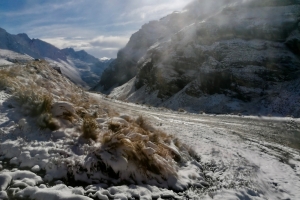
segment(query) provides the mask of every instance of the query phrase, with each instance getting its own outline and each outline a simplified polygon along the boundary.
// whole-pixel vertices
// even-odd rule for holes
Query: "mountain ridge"
[[[83,50],[76,51],[72,48],[59,49],[53,45],[39,39],[30,39],[26,33],[21,33],[14,35],[9,33],[4,29],[0,27],[0,49],[5,49],[13,51],[17,53],[25,54],[37,59],[45,59],[53,64],[51,66],[56,66],[61,68],[63,74],[71,79],[75,83],[80,85],[84,87],[93,87],[98,81],[102,72],[108,65],[112,60],[102,61],[89,54]]]

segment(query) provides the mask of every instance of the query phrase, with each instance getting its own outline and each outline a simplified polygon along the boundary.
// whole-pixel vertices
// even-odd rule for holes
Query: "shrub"
[[[44,113],[40,115],[37,120],[38,125],[42,128],[48,128],[53,131],[54,130],[60,129],[59,128],[60,126],[58,121],[52,117],[52,115],[48,113]]]
[[[4,69],[0,70],[0,89],[5,89],[7,87],[11,87],[15,86],[14,89],[16,86],[16,82],[15,84],[16,75],[17,77],[16,71],[13,66],[13,68]]]
[[[136,120],[137,121],[135,121],[137,125],[146,131],[150,131],[148,130],[152,128],[150,125],[143,116],[140,115]]]
[[[116,132],[120,131],[123,127],[122,128],[122,124],[116,122],[110,121],[108,123],[108,129],[112,131],[112,132]]]
[[[44,92],[30,88],[28,89],[18,89],[14,96],[23,107],[25,110],[25,112],[33,116],[37,116],[43,113],[48,113],[51,111],[51,107],[53,100],[52,96],[49,94],[45,94]]]
[[[186,112],[183,108],[179,108],[178,111],[179,112]]]
[[[192,149],[187,146],[182,144],[179,139],[176,138],[152,127],[145,117],[140,116],[135,120],[130,120],[127,126],[126,125],[112,121],[109,122],[108,127],[110,129],[102,134],[98,141],[102,144],[100,148],[97,152],[101,152],[98,155],[102,153],[103,157],[100,156],[107,167],[116,168],[117,163],[122,163],[124,159],[131,167],[133,163],[139,170],[131,172],[126,171],[126,166],[124,169],[117,168],[115,173],[120,173],[120,176],[141,176],[134,173],[140,173],[145,174],[147,178],[151,177],[154,174],[162,177],[171,176],[176,176],[176,162],[180,162],[182,158],[187,159],[197,155]],[[114,160],[107,160],[110,156]]]
[[[83,132],[82,136],[87,139],[97,140],[99,135],[99,133],[97,131],[98,127],[97,123],[95,119],[91,117],[85,117],[83,120],[82,128],[82,132]]]

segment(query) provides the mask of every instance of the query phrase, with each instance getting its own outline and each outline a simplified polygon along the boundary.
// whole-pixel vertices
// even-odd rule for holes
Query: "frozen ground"
[[[192,187],[182,192],[175,192],[169,189],[149,185],[144,183],[127,185],[122,185],[120,181],[115,186],[104,182],[93,182],[93,177],[87,178],[88,172],[80,171],[82,158],[91,158],[85,154],[95,147],[80,143],[74,127],[67,127],[61,131],[53,131],[36,129],[31,118],[25,118],[19,112],[20,108],[5,91],[0,91],[0,98],[0,155],[0,199],[79,199],[195,199],[300,199],[300,159],[299,148],[300,120],[291,118],[268,118],[233,116],[196,115],[171,111],[163,108],[156,108],[107,99],[98,94],[90,93],[90,96],[99,100],[99,106],[105,105],[114,109],[118,112],[131,116],[137,116],[142,115],[158,128],[178,137],[185,143],[192,146],[201,157],[200,164],[201,171],[196,165],[190,164],[180,169],[179,176],[186,177],[186,180],[201,180],[197,187]],[[91,179],[89,184],[64,178],[68,173],[64,162],[76,163],[71,170],[76,171],[74,178],[85,181]],[[82,160],[85,165],[92,164],[89,160]]]
[[[9,65],[13,63],[11,62],[18,62],[23,63],[33,59],[33,58],[25,54],[21,54],[8,50],[4,49],[0,49],[0,65]]]
[[[203,114],[199,115],[175,112],[162,108],[156,108],[117,101],[103,99],[120,112],[128,112],[135,116],[140,114],[145,116],[162,129],[177,136],[187,144],[191,145],[201,155],[201,163],[204,167],[204,174],[210,184],[204,196],[198,190],[190,190],[189,192],[197,194],[202,198],[225,199],[300,199],[300,123],[300,119],[288,118],[258,117],[252,116],[210,115]]]

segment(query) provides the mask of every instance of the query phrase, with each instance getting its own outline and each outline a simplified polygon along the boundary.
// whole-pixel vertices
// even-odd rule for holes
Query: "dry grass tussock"
[[[51,106],[54,102],[61,101],[72,103],[79,117],[83,119],[79,120],[83,122],[86,116],[95,118],[102,116],[117,116],[118,114],[109,107],[105,105],[101,106],[98,106],[99,102],[95,99],[90,97],[82,88],[78,87],[72,83],[66,78],[62,76],[55,70],[50,67],[46,62],[42,61],[43,62],[30,62],[25,66],[16,66],[5,68],[0,70],[0,89],[5,89],[11,93],[17,101],[21,104],[23,112],[27,115],[30,115],[35,117],[39,117],[39,115],[43,115],[38,121],[41,127],[47,127],[53,129],[53,125],[52,121],[56,121],[51,118]],[[73,123],[77,117],[72,115],[64,115],[64,119],[65,119]],[[85,134],[88,132],[84,132],[84,136],[89,137]],[[86,128],[82,129],[86,131]]]
[[[19,103],[24,114],[37,117],[37,123],[43,128],[49,128],[53,130],[58,128],[58,123],[51,115],[51,107],[54,102],[59,101],[66,100],[69,102],[77,102],[74,105],[88,108],[89,103],[86,99],[86,95],[81,95],[84,93],[83,90],[73,84],[68,80],[60,75],[45,62],[30,62],[25,66],[14,66],[0,70],[0,89],[5,89],[12,94],[12,95]]]
[[[0,72],[0,89],[6,89],[8,87],[14,86],[15,84],[15,78],[21,73],[19,73],[22,67],[20,66],[14,66],[16,67],[12,67],[1,69]]]
[[[124,124],[112,121],[108,125],[109,130],[101,134],[98,140],[102,144],[100,152],[109,152],[114,155],[122,151],[121,155],[130,163],[135,163],[137,169],[148,175],[150,178],[151,174],[163,176],[164,177],[171,176],[176,176],[177,170],[177,164],[185,161],[196,155],[188,146],[181,144],[179,140],[173,136],[152,127],[144,117],[140,116],[135,120],[127,120],[129,124]]]
[[[99,133],[100,132],[96,129],[98,129],[98,125],[95,119],[92,117],[90,117],[88,116],[84,118],[82,126],[82,134],[83,132],[82,136],[87,139],[91,139],[94,140],[98,139]]]

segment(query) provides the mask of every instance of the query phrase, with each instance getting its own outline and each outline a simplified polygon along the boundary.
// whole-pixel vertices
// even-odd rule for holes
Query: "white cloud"
[[[115,52],[115,58],[117,50],[125,46],[129,39],[130,35],[137,31],[144,24],[152,20],[158,19],[176,10],[180,10],[192,0],[133,0],[123,0],[125,1],[113,0],[55,0],[39,2],[34,0],[22,0],[22,5],[17,5],[12,9],[1,10],[0,15],[2,26],[9,31],[12,29],[14,34],[21,33],[26,33],[32,38],[39,38],[48,42],[60,48],[72,47],[78,50],[83,49],[88,50],[98,57],[103,56],[111,57]],[[109,51],[109,55],[97,55],[97,52],[101,54]]]
[[[91,41],[90,43],[92,46],[107,47],[121,47],[125,46],[129,39],[128,37],[112,36],[99,36]]]
[[[79,36],[75,37],[71,37],[67,38],[65,37],[45,38],[41,38],[42,40],[47,42],[61,49],[70,47],[75,49],[76,50],[81,50],[83,49],[97,57],[105,57],[103,56],[110,57],[115,57],[117,51],[123,47],[125,46],[129,39],[129,37],[121,36],[99,36],[95,38],[91,39],[89,39],[82,37]]]
[[[140,17],[143,19],[147,19],[151,18],[152,19],[161,17],[171,13],[174,11],[182,10],[183,9],[185,5],[186,5],[193,0],[184,0],[186,1],[180,0],[166,0],[162,2],[163,1],[154,0],[154,1],[143,3],[141,2],[139,6],[131,10],[124,12],[120,15],[120,18],[129,17]]]

